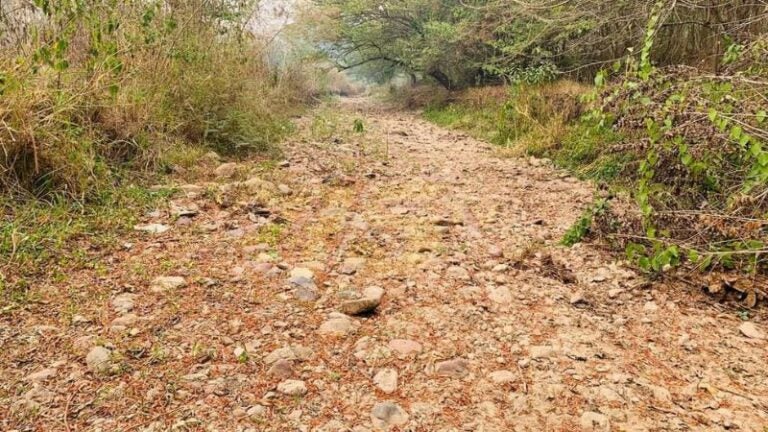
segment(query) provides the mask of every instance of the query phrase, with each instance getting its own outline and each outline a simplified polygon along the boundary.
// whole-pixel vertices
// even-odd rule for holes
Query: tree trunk
[[[446,74],[439,70],[429,71],[428,75],[434,79],[445,88],[448,90],[452,90],[453,86],[449,78]]]

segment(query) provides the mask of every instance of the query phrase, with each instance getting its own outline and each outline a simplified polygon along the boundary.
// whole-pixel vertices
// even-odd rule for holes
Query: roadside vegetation
[[[321,77],[311,77],[297,59],[278,64],[268,61],[269,39],[252,33],[249,26],[258,10],[258,3],[198,0],[179,2],[105,0],[94,2],[3,2],[0,19],[0,206],[3,212],[0,224],[0,255],[5,275],[22,270],[29,272],[46,271],[44,264],[54,258],[75,257],[81,250],[77,240],[86,237],[96,241],[108,233],[132,226],[134,220],[170,193],[167,189],[147,187],[167,176],[194,169],[206,153],[213,152],[228,159],[247,155],[273,159],[280,153],[276,144],[293,130],[289,118],[299,112],[321,87]]]
[[[330,15],[341,18],[332,52],[340,65],[364,71],[373,64],[395,76],[406,76],[417,85],[391,89],[393,97],[411,107],[422,109],[426,118],[442,126],[458,128],[499,145],[512,155],[544,158],[582,178],[601,183],[606,193],[564,239],[569,245],[596,234],[650,275],[658,276],[680,266],[698,271],[735,270],[744,277],[737,282],[753,290],[768,268],[768,174],[766,92],[768,83],[767,2],[713,2],[625,1],[526,2],[502,0],[478,2],[386,2],[378,8],[364,0],[324,0]],[[733,287],[735,278],[723,283]],[[709,288],[719,290],[719,281]]]

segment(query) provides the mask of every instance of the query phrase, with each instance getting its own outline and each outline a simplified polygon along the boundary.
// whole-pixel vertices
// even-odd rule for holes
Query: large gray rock
[[[409,414],[398,405],[390,401],[389,401],[376,404],[371,413],[371,418],[375,429],[382,430],[389,430],[398,427],[403,426],[409,422]]]

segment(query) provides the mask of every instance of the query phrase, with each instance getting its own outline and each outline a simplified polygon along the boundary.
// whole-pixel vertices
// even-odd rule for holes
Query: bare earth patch
[[[568,250],[557,243],[592,200],[593,188],[551,168],[546,161],[500,158],[489,145],[426,123],[415,114],[388,110],[361,99],[344,101],[335,109],[335,127],[318,137],[320,125],[305,118],[302,133],[287,145],[287,162],[269,171],[248,162],[211,171],[209,181],[181,187],[170,206],[148,215],[122,249],[95,255],[92,268],[75,271],[64,280],[36,280],[33,300],[0,316],[0,430],[77,431],[363,431],[383,429],[421,431],[637,431],[738,430],[763,432],[768,424],[767,325],[760,314],[746,328],[735,312],[721,312],[697,294],[675,287],[640,288],[642,280],[601,251],[582,244]],[[355,118],[363,119],[365,134],[350,132]]]

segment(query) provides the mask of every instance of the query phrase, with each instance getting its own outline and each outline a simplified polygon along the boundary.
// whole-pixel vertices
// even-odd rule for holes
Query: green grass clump
[[[65,264],[82,264],[79,255],[84,252],[76,247],[75,241],[87,238],[91,245],[106,244],[114,241],[132,227],[143,213],[155,207],[157,203],[170,195],[170,190],[150,190],[136,186],[128,186],[103,192],[92,201],[85,203],[70,200],[64,197],[47,202],[37,201],[20,202],[0,201],[4,217],[0,222],[0,265],[15,265],[21,267],[35,268],[52,260]]]
[[[599,126],[588,120],[581,120],[570,126],[559,145],[539,155],[539,156],[551,158],[557,166],[570,170],[582,178],[610,183],[616,181],[633,159],[632,155],[625,153],[606,153],[606,149],[622,140],[622,135],[610,128]]]

